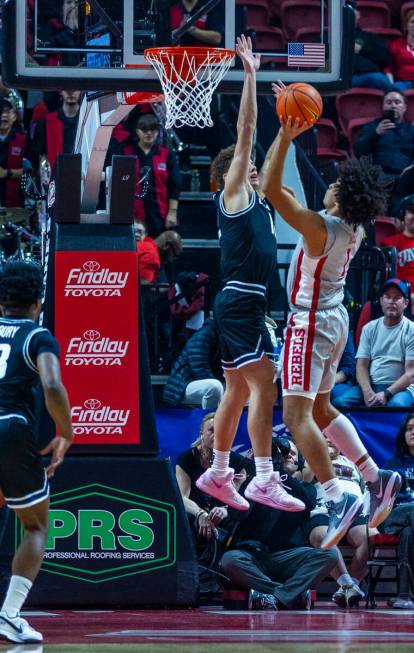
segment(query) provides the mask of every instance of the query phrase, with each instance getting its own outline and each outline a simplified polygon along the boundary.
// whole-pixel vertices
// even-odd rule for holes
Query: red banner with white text
[[[115,445],[136,444],[140,443],[139,420],[138,299],[138,277],[136,252],[122,251],[58,251],[55,256],[55,333],[61,348],[61,362],[63,381],[68,391],[71,405],[75,444],[100,445]]]

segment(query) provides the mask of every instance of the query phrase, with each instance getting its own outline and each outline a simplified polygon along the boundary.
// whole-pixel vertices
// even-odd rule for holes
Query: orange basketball
[[[289,116],[292,116],[292,124],[299,117],[301,125],[305,120],[310,124],[315,123],[321,115],[323,108],[323,102],[320,94],[314,87],[306,83],[292,83],[277,97],[276,106],[276,112],[283,122],[287,122]]]

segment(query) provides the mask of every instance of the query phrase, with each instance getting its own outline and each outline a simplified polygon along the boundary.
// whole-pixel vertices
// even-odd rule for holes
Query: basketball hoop
[[[227,72],[236,54],[233,50],[219,48],[187,47],[167,47],[149,48],[144,51],[144,57],[155,69],[160,80],[165,98],[166,112],[166,128],[188,126],[204,128],[214,126],[210,113],[210,105],[214,91]]]
[[[121,92],[121,99],[123,104],[132,105],[151,104],[160,103],[164,101],[164,96],[162,93],[148,92],[136,91],[138,92]]]

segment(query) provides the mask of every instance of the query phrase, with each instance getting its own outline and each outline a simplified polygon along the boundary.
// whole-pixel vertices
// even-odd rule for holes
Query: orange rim
[[[236,54],[234,50],[222,48],[196,47],[172,46],[170,47],[161,47],[149,48],[144,51],[144,56],[147,60],[156,59],[164,63],[166,57],[170,58],[172,56],[180,61],[183,59],[186,54],[194,59],[199,66],[204,65],[207,56],[210,56],[209,64],[213,64],[218,63],[222,60],[229,57],[234,58],[235,54]]]

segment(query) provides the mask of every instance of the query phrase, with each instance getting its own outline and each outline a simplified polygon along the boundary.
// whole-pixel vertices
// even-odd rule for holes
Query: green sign
[[[50,506],[50,523],[42,567],[42,571],[78,579],[90,583],[100,583],[173,565],[176,560],[176,510],[172,504],[104,485],[94,483],[52,495]],[[16,524],[16,547],[23,531]]]

